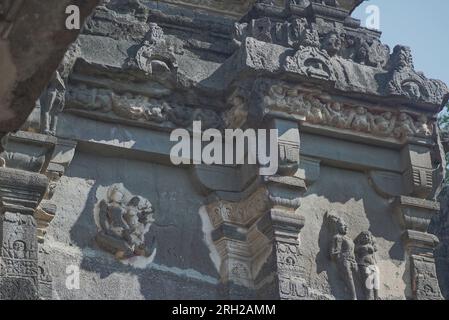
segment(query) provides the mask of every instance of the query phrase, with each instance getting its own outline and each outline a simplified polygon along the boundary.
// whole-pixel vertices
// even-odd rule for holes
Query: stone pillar
[[[280,198],[273,202],[273,208],[269,210],[259,222],[257,227],[269,240],[269,250],[271,253],[267,263],[256,282],[258,289],[258,298],[285,299],[306,299],[308,296],[308,290],[304,280],[301,275],[299,236],[300,231],[304,225],[305,219],[297,214],[295,210],[297,200],[288,200]]]
[[[6,168],[1,169],[3,179],[0,185],[0,195],[3,208],[3,232],[2,236],[4,250],[11,250],[11,241],[18,241],[16,247],[20,245],[21,237],[27,237],[24,241],[25,248],[33,253],[27,253],[26,265],[28,269],[14,267],[14,264],[23,263],[14,261],[14,245],[12,254],[7,251],[2,255],[3,265],[8,261],[10,267],[3,270],[13,270],[28,275],[31,271],[33,276],[26,276],[25,278],[37,284],[38,299],[52,299],[52,282],[47,261],[50,253],[48,248],[44,248],[44,239],[48,225],[55,216],[57,208],[51,201],[55,185],[65,171],[73,157],[76,144],[73,142],[31,132],[20,131],[8,136],[8,143],[3,144],[5,150],[0,155],[4,157]],[[8,240],[9,234],[13,234],[17,228],[17,239]],[[27,226],[26,232],[21,229]],[[3,298],[10,298],[11,294]],[[5,285],[9,286],[8,281]]]
[[[21,170],[5,168],[0,168],[0,237],[2,245],[0,260],[0,299],[38,299],[39,278],[38,257],[38,247],[36,229],[36,221],[34,217],[34,212],[45,194],[48,184],[48,180],[46,176]]]
[[[406,193],[410,196],[401,196],[397,197],[395,205],[401,224],[404,228],[404,232],[402,237],[408,260],[411,279],[412,298],[418,300],[431,300],[442,299],[442,295],[440,289],[437,278],[434,256],[434,251],[439,242],[438,237],[428,232],[428,228],[433,217],[439,213],[440,207],[439,203],[433,200],[426,200],[433,197],[435,179],[430,148],[428,146],[409,143],[402,151],[403,162],[406,169],[403,175],[403,180]]]
[[[232,299],[264,298],[277,299],[298,299],[307,297],[307,288],[301,277],[299,242],[299,233],[304,224],[304,218],[299,215],[296,210],[299,206],[299,199],[305,188],[304,180],[295,176],[299,166],[299,136],[298,123],[292,120],[272,119],[268,121],[268,129],[278,129],[278,145],[279,167],[276,174],[269,176],[259,176],[242,191],[231,195],[225,192],[215,191],[215,196],[206,207],[213,228],[212,239],[221,259],[220,274],[227,296]]]
[[[434,250],[439,242],[436,236],[427,232],[427,230],[433,216],[439,212],[439,202],[431,201],[403,196],[398,198],[396,204],[402,224],[405,230],[403,234],[403,241],[404,247],[408,256],[411,278],[412,298],[419,300],[433,300],[442,298],[436,274],[434,255]]]
[[[300,247],[299,234],[305,223],[305,218],[299,215],[297,211],[300,205],[300,197],[305,188],[305,181],[296,176],[299,167],[300,147],[300,139],[297,121],[285,120],[277,118],[269,121],[269,127],[278,130],[279,138],[278,142],[279,148],[279,169],[276,175],[263,177],[270,201],[270,207],[257,224],[257,228],[268,240],[268,246],[267,251],[271,253],[266,264],[255,281],[258,294],[258,298],[291,299],[305,299],[309,296],[307,286],[302,276],[300,260]]]

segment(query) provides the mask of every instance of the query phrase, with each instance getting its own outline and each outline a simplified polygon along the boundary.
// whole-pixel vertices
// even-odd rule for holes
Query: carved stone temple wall
[[[0,299],[28,298],[33,299],[370,299],[448,299],[447,258],[447,203],[442,210],[437,199],[445,172],[444,154],[435,118],[449,98],[449,89],[441,81],[429,79],[414,68],[411,49],[402,45],[391,49],[380,41],[380,32],[366,29],[350,14],[361,1],[288,0],[284,1],[210,0],[108,0],[99,5],[67,52],[22,129],[3,138],[0,159]],[[273,176],[260,175],[258,165],[174,165],[170,159],[170,133],[179,127],[192,131],[193,121],[202,121],[203,129],[278,129],[279,169]]]

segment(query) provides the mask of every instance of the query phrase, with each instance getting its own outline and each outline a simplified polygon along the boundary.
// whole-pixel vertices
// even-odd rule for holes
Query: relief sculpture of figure
[[[323,113],[325,108],[324,104],[317,98],[316,98],[312,96],[311,95],[309,99],[311,107],[306,115],[307,122],[308,121],[313,124],[323,124],[325,118]]]
[[[425,115],[420,115],[416,124],[416,130],[417,130],[416,134],[424,137],[432,135],[432,127],[433,126],[429,125],[429,120],[427,116]]]
[[[127,196],[123,190],[117,185],[112,185],[107,192],[107,199],[100,202],[99,207],[99,225],[100,229],[97,235],[96,240],[99,246],[115,255],[119,259],[124,259],[136,256],[150,256],[145,247],[145,235],[153,222],[153,209],[151,203],[147,200],[141,197],[135,196]]]
[[[352,129],[353,129],[360,132],[369,132],[371,131],[372,123],[372,115],[368,112],[366,108],[362,107],[358,107],[355,112],[352,116],[353,120],[352,121]]]
[[[374,117],[373,122],[373,127],[374,133],[379,135],[382,136],[389,136],[393,131],[395,127],[396,123],[396,117],[390,112],[385,112],[380,115]]]
[[[324,111],[325,111],[327,122],[329,125],[342,129],[347,128],[349,124],[348,125],[348,120],[346,116],[345,115],[343,107],[341,103],[337,102],[332,102],[327,105]]]
[[[164,79],[177,73],[178,64],[177,63],[176,58],[173,53],[173,49],[166,41],[163,29],[155,23],[150,23],[148,32],[146,34],[134,58],[130,59],[127,63],[127,68],[136,69],[144,73],[146,76],[151,75],[156,75]]]
[[[270,88],[268,96],[264,96],[265,103],[267,107],[277,107],[282,109],[288,108],[288,106],[286,100],[286,88],[280,85],[274,85]]]
[[[409,115],[405,113],[401,113],[398,119],[397,126],[394,131],[394,133],[395,137],[399,139],[404,138],[411,136],[415,134],[417,130],[414,124],[413,120]]]
[[[56,135],[56,129],[58,117],[59,113],[63,110],[65,103],[65,97],[66,87],[63,79],[58,69],[53,75],[53,76],[45,91],[42,94],[40,98],[41,112],[41,133],[52,135]]]
[[[332,260],[336,265],[341,277],[344,282],[352,300],[357,300],[354,278],[353,274],[357,274],[358,268],[354,253],[354,242],[347,235],[347,231],[348,227],[342,218],[333,213],[328,212],[326,215],[328,223],[332,228],[332,235],[333,233],[331,244],[330,256]]]
[[[365,295],[366,300],[378,300],[379,298],[378,292],[379,286],[379,273],[375,253],[377,252],[377,248],[373,235],[368,231],[364,231],[359,234],[355,240],[355,253],[357,262],[362,278],[362,285],[364,289]]]

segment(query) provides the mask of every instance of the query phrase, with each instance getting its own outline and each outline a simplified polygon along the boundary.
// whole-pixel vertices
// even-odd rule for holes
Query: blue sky
[[[439,79],[445,81],[449,86],[449,0],[368,0],[361,4],[352,15],[361,20],[364,27],[367,16],[365,10],[368,5],[377,5],[380,10],[380,29],[382,32],[382,42],[388,44],[391,50],[397,44],[407,45],[411,47],[414,58],[415,69],[423,72],[429,78]]]

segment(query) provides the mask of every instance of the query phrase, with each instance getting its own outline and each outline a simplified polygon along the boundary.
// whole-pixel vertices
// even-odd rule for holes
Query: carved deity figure
[[[59,113],[63,110],[65,103],[65,98],[66,86],[62,77],[61,76],[58,70],[53,74],[53,76],[45,91],[42,94],[40,98],[41,114],[41,133],[52,135],[56,135],[56,129],[58,117]]]
[[[319,99],[312,96],[309,96],[310,108],[306,116],[307,121],[314,124],[319,124],[323,123],[324,119],[324,112],[323,114],[324,109],[324,105]]]
[[[307,47],[307,46],[314,47],[319,47],[320,45],[320,40],[319,35],[317,30],[307,29],[305,29],[302,39],[302,44]]]
[[[396,123],[396,117],[390,112],[385,112],[380,115],[375,116],[373,120],[373,132],[381,136],[389,136],[393,131],[395,127]]]
[[[13,258],[18,259],[25,259],[26,257],[26,244],[25,242],[20,240],[16,240],[13,244]]]
[[[432,133],[432,128],[429,124],[428,117],[425,115],[420,115],[416,124],[416,133],[421,136],[430,136]]]
[[[369,45],[365,40],[361,40],[360,43],[360,45],[358,49],[355,54],[355,61],[360,63],[361,64],[366,64],[367,61],[369,56]]]
[[[400,113],[397,124],[396,129],[395,127],[394,133],[395,137],[399,139],[404,138],[411,136],[413,136],[416,132],[417,131],[413,120],[408,114],[404,113]]]
[[[358,107],[355,112],[352,116],[353,118],[351,126],[354,130],[362,132],[370,132],[371,130],[372,119],[372,115],[368,112],[366,108],[362,107]]]
[[[354,253],[354,243],[347,235],[348,228],[344,220],[333,213],[328,212],[327,215],[328,222],[332,228],[333,235],[331,245],[330,256],[332,260],[336,265],[341,277],[345,284],[353,301],[357,299],[354,279],[353,275],[358,272],[358,268]]]
[[[323,44],[324,49],[327,51],[330,56],[333,56],[339,53],[342,48],[342,40],[340,35],[335,32],[330,32],[326,37]]]
[[[410,47],[402,46],[399,45],[394,48],[393,53],[393,66],[395,70],[410,69],[414,69],[413,58]]]
[[[107,200],[101,200],[100,205],[99,216],[100,230],[96,238],[99,245],[108,251],[114,254],[119,259],[129,258],[136,255],[143,256],[148,256],[145,246],[145,241],[144,237],[153,221],[153,209],[151,203],[142,197],[134,196],[128,201],[125,193],[118,185],[114,185],[107,191]]]
[[[264,97],[266,106],[269,107],[288,108],[288,105],[286,99],[286,88],[285,88],[281,85],[274,85],[269,89],[269,93],[265,98]]]
[[[327,123],[332,126],[343,129],[348,127],[348,120],[344,113],[344,110],[342,104],[338,102],[334,102],[328,104],[325,109],[326,116],[327,120]]]
[[[405,95],[409,97],[411,99],[419,100],[421,97],[421,90],[419,84],[413,81],[409,81],[402,84],[402,90],[404,91]]]
[[[286,97],[285,99],[286,103],[289,107],[288,111],[289,111],[300,114],[305,116],[306,115],[310,112],[311,104],[305,100],[304,94],[302,94],[298,88],[293,87],[287,90]]]
[[[377,248],[373,235],[368,231],[364,231],[359,234],[355,240],[355,253],[358,266],[361,276],[363,282],[363,286],[365,294],[365,298],[368,300],[376,300],[380,297],[378,296],[379,282],[379,273],[375,253],[377,252]]]
[[[245,99],[239,92],[235,92],[229,99],[229,103],[233,107],[225,113],[225,123],[227,128],[234,129],[240,128],[244,125],[246,121],[248,116],[248,112]]]

